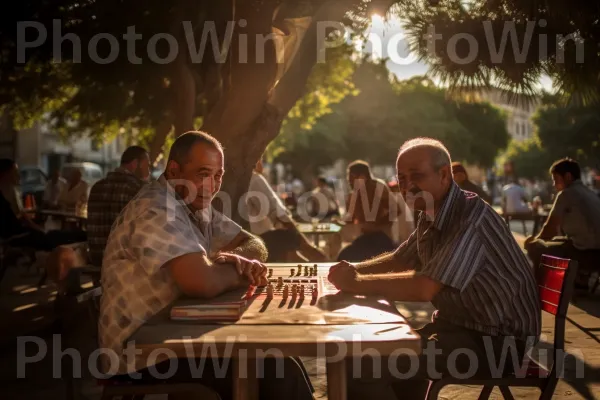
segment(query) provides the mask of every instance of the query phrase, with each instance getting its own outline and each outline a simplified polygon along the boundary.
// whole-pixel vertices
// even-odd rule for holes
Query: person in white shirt
[[[60,176],[59,170],[55,170],[51,175],[51,179],[47,182],[43,197],[43,203],[46,208],[57,208],[59,199],[62,192],[66,190],[67,184],[66,180]]]
[[[524,188],[515,182],[511,182],[502,188],[502,209],[503,213],[512,214],[528,213],[531,212],[526,195]]]
[[[312,193],[310,205],[310,209],[311,215],[317,215],[321,216],[322,209],[326,206],[326,212],[323,218],[325,220],[329,219],[335,216],[340,216],[339,209],[339,205],[333,190],[329,185],[325,177],[318,177],[316,181],[316,186]]]
[[[77,168],[72,170],[69,177],[67,177],[68,183],[65,189],[61,191],[58,200],[58,206],[62,209],[73,211],[77,210],[78,206],[87,205],[89,190],[89,186],[86,182],[82,180],[82,172]]]
[[[246,209],[246,217],[250,224],[250,231],[264,241],[269,252],[268,262],[322,262],[328,260],[324,253],[312,245],[304,235],[299,232],[288,210],[262,174],[263,170],[262,161],[258,161],[256,165],[251,178],[248,192],[245,199]]]

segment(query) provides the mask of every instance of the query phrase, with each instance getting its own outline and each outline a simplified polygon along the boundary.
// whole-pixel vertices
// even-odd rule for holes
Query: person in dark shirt
[[[92,264],[98,266],[102,265],[102,260],[107,241],[113,224],[123,209],[137,194],[144,185],[148,182],[150,174],[150,159],[147,150],[139,146],[131,146],[125,150],[121,158],[120,167],[110,173],[92,187],[88,202],[88,217],[87,226],[89,250],[89,257]]]
[[[483,200],[489,204],[492,204],[492,200],[490,196],[479,186],[469,180],[467,172],[463,165],[459,162],[452,162],[452,172],[454,180],[461,189],[465,191],[471,192],[476,194]]]

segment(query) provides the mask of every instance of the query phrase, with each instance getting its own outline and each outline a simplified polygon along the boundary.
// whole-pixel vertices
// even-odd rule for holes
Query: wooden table
[[[293,306],[281,306],[279,296],[269,303],[262,294],[253,296],[243,317],[235,323],[220,323],[180,322],[171,320],[168,314],[170,309],[154,317],[139,329],[130,339],[135,340],[137,349],[141,350],[141,357],[148,356],[154,349],[169,349],[179,358],[187,358],[192,354],[197,357],[202,354],[214,357],[227,357],[233,359],[234,399],[257,399],[257,385],[254,362],[266,355],[278,357],[299,356],[326,357],[328,390],[328,399],[333,400],[346,399],[346,381],[345,358],[372,348],[384,357],[399,349],[420,353],[420,339],[397,311],[393,304],[379,298],[364,298],[323,290],[317,301]],[[290,281],[310,279],[304,275],[289,277],[291,267],[297,271],[298,264],[267,264],[273,271],[273,280],[280,276]],[[331,289],[325,278],[332,264],[317,264],[319,281]],[[222,295],[212,301],[223,301]],[[313,317],[311,323],[306,322],[307,317]],[[230,299],[231,293],[224,295]],[[310,267],[316,264],[306,264]]]
[[[87,221],[87,211],[81,213],[77,213],[74,211],[58,210],[46,209],[36,211],[38,214],[47,217],[51,217],[56,218],[62,221],[63,226],[65,222],[74,221],[80,229],[83,227]]]
[[[313,236],[315,246],[319,247],[320,235],[339,234],[342,228],[341,226],[335,223],[325,222],[314,225],[310,223],[301,223],[297,224],[298,230],[304,234]]]

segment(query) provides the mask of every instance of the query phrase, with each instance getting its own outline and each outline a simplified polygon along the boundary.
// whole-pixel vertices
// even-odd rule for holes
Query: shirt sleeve
[[[130,232],[130,238],[129,249],[137,260],[148,274],[153,274],[157,272],[168,262],[183,255],[193,253],[202,253],[207,254],[206,250],[198,243],[197,236],[189,219],[184,213],[178,212],[173,215],[168,215],[167,208],[157,207],[147,209],[139,215],[129,221],[127,229],[120,229],[122,235]],[[127,248],[126,244],[122,247]]]
[[[232,241],[242,230],[241,226],[240,226],[228,217],[217,211],[213,210],[212,220],[211,218],[212,232],[210,253],[215,253],[232,242]]]
[[[549,214],[549,217],[554,217],[563,218],[565,214],[569,211],[569,206],[568,193],[565,193],[565,191],[561,191],[557,196],[554,203],[552,208]]]
[[[258,175],[255,180],[253,189],[265,195],[268,201],[268,211],[267,216],[274,222],[276,218],[285,222],[292,222],[292,219],[287,209],[281,201],[275,191],[271,188],[266,180],[262,175]]]
[[[467,287],[482,264],[485,252],[476,227],[472,224],[457,228],[450,237],[450,238],[435,249],[435,253],[429,261],[418,270],[418,274],[426,276],[447,286],[462,291]]]

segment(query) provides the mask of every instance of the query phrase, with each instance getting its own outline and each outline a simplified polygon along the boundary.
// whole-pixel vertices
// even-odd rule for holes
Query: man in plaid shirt
[[[149,154],[144,148],[137,146],[130,146],[122,155],[120,167],[95,184],[91,190],[88,202],[88,217],[87,226],[90,262],[94,265],[101,266],[105,247],[113,224],[121,212],[147,182],[150,175],[150,165]]]

